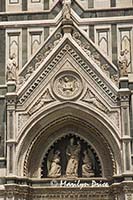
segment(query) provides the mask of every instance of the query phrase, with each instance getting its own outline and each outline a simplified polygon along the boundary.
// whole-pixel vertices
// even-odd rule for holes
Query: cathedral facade
[[[0,0],[0,200],[73,200],[133,200],[133,84],[133,0],[127,0],[16,0]]]

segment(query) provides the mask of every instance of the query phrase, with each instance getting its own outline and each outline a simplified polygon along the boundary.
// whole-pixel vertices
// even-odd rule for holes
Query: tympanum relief
[[[98,176],[99,178],[101,175],[100,163],[96,154],[86,142],[77,137],[73,136],[67,136],[57,141],[56,142],[47,153],[43,159],[41,176],[43,177],[56,178],[62,177],[67,178],[85,177],[84,178],[94,177]]]

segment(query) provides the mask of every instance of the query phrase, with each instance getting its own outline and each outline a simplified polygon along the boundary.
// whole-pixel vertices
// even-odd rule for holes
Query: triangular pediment
[[[107,103],[108,101],[111,106],[115,104],[117,100],[117,95],[118,89],[114,81],[117,74],[117,68],[106,58],[102,54],[92,42],[86,38],[83,34],[76,26],[72,25],[72,33],[68,33],[62,34],[62,26],[58,27],[56,31],[47,40],[41,48],[25,66],[19,74],[20,80],[17,91],[18,101],[18,106],[24,106],[26,110],[30,106],[30,110],[32,104],[36,104],[42,96],[46,105],[47,99],[43,98],[48,91],[50,97],[48,101],[53,102],[56,96],[53,92],[52,88],[53,80],[59,74],[65,72],[65,73],[70,72],[77,74],[82,80],[86,86],[85,88],[92,88],[92,90],[95,90],[95,96],[101,96],[104,100],[106,96]],[[85,95],[82,101],[87,102]],[[95,98],[100,102],[98,97]],[[86,89],[87,92],[91,89]],[[102,108],[102,102],[101,104],[101,110]],[[93,105],[97,103],[93,103]]]

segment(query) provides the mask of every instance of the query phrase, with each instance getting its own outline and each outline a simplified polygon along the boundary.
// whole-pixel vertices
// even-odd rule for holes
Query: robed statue
[[[47,165],[48,173],[48,177],[51,177],[56,178],[61,176],[61,172],[60,157],[60,151],[56,150],[55,153],[53,149],[52,149],[48,156]]]
[[[14,54],[10,56],[7,64],[7,71],[6,78],[7,76],[7,81],[16,81],[17,79],[17,70],[18,68],[16,62],[16,58],[15,60],[16,55]]]
[[[84,152],[83,160],[82,169],[82,177],[93,177],[94,175],[93,167],[92,164],[91,159],[86,149]]]
[[[70,140],[70,144],[68,146],[66,150],[66,154],[68,158],[68,160],[66,170],[66,176],[71,177],[78,177],[78,170],[79,162],[79,158],[81,147],[80,143],[78,140],[76,145],[75,143],[74,145],[74,138],[71,138]]]

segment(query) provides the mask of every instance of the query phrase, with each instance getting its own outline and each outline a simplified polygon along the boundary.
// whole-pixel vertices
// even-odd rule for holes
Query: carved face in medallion
[[[62,72],[56,76],[56,77],[53,84],[53,90],[54,92],[57,96],[58,97],[62,99],[68,100],[73,99],[79,96],[82,91],[82,82],[80,77],[79,76],[79,75],[72,71],[71,72],[69,71],[64,71],[66,72]]]

